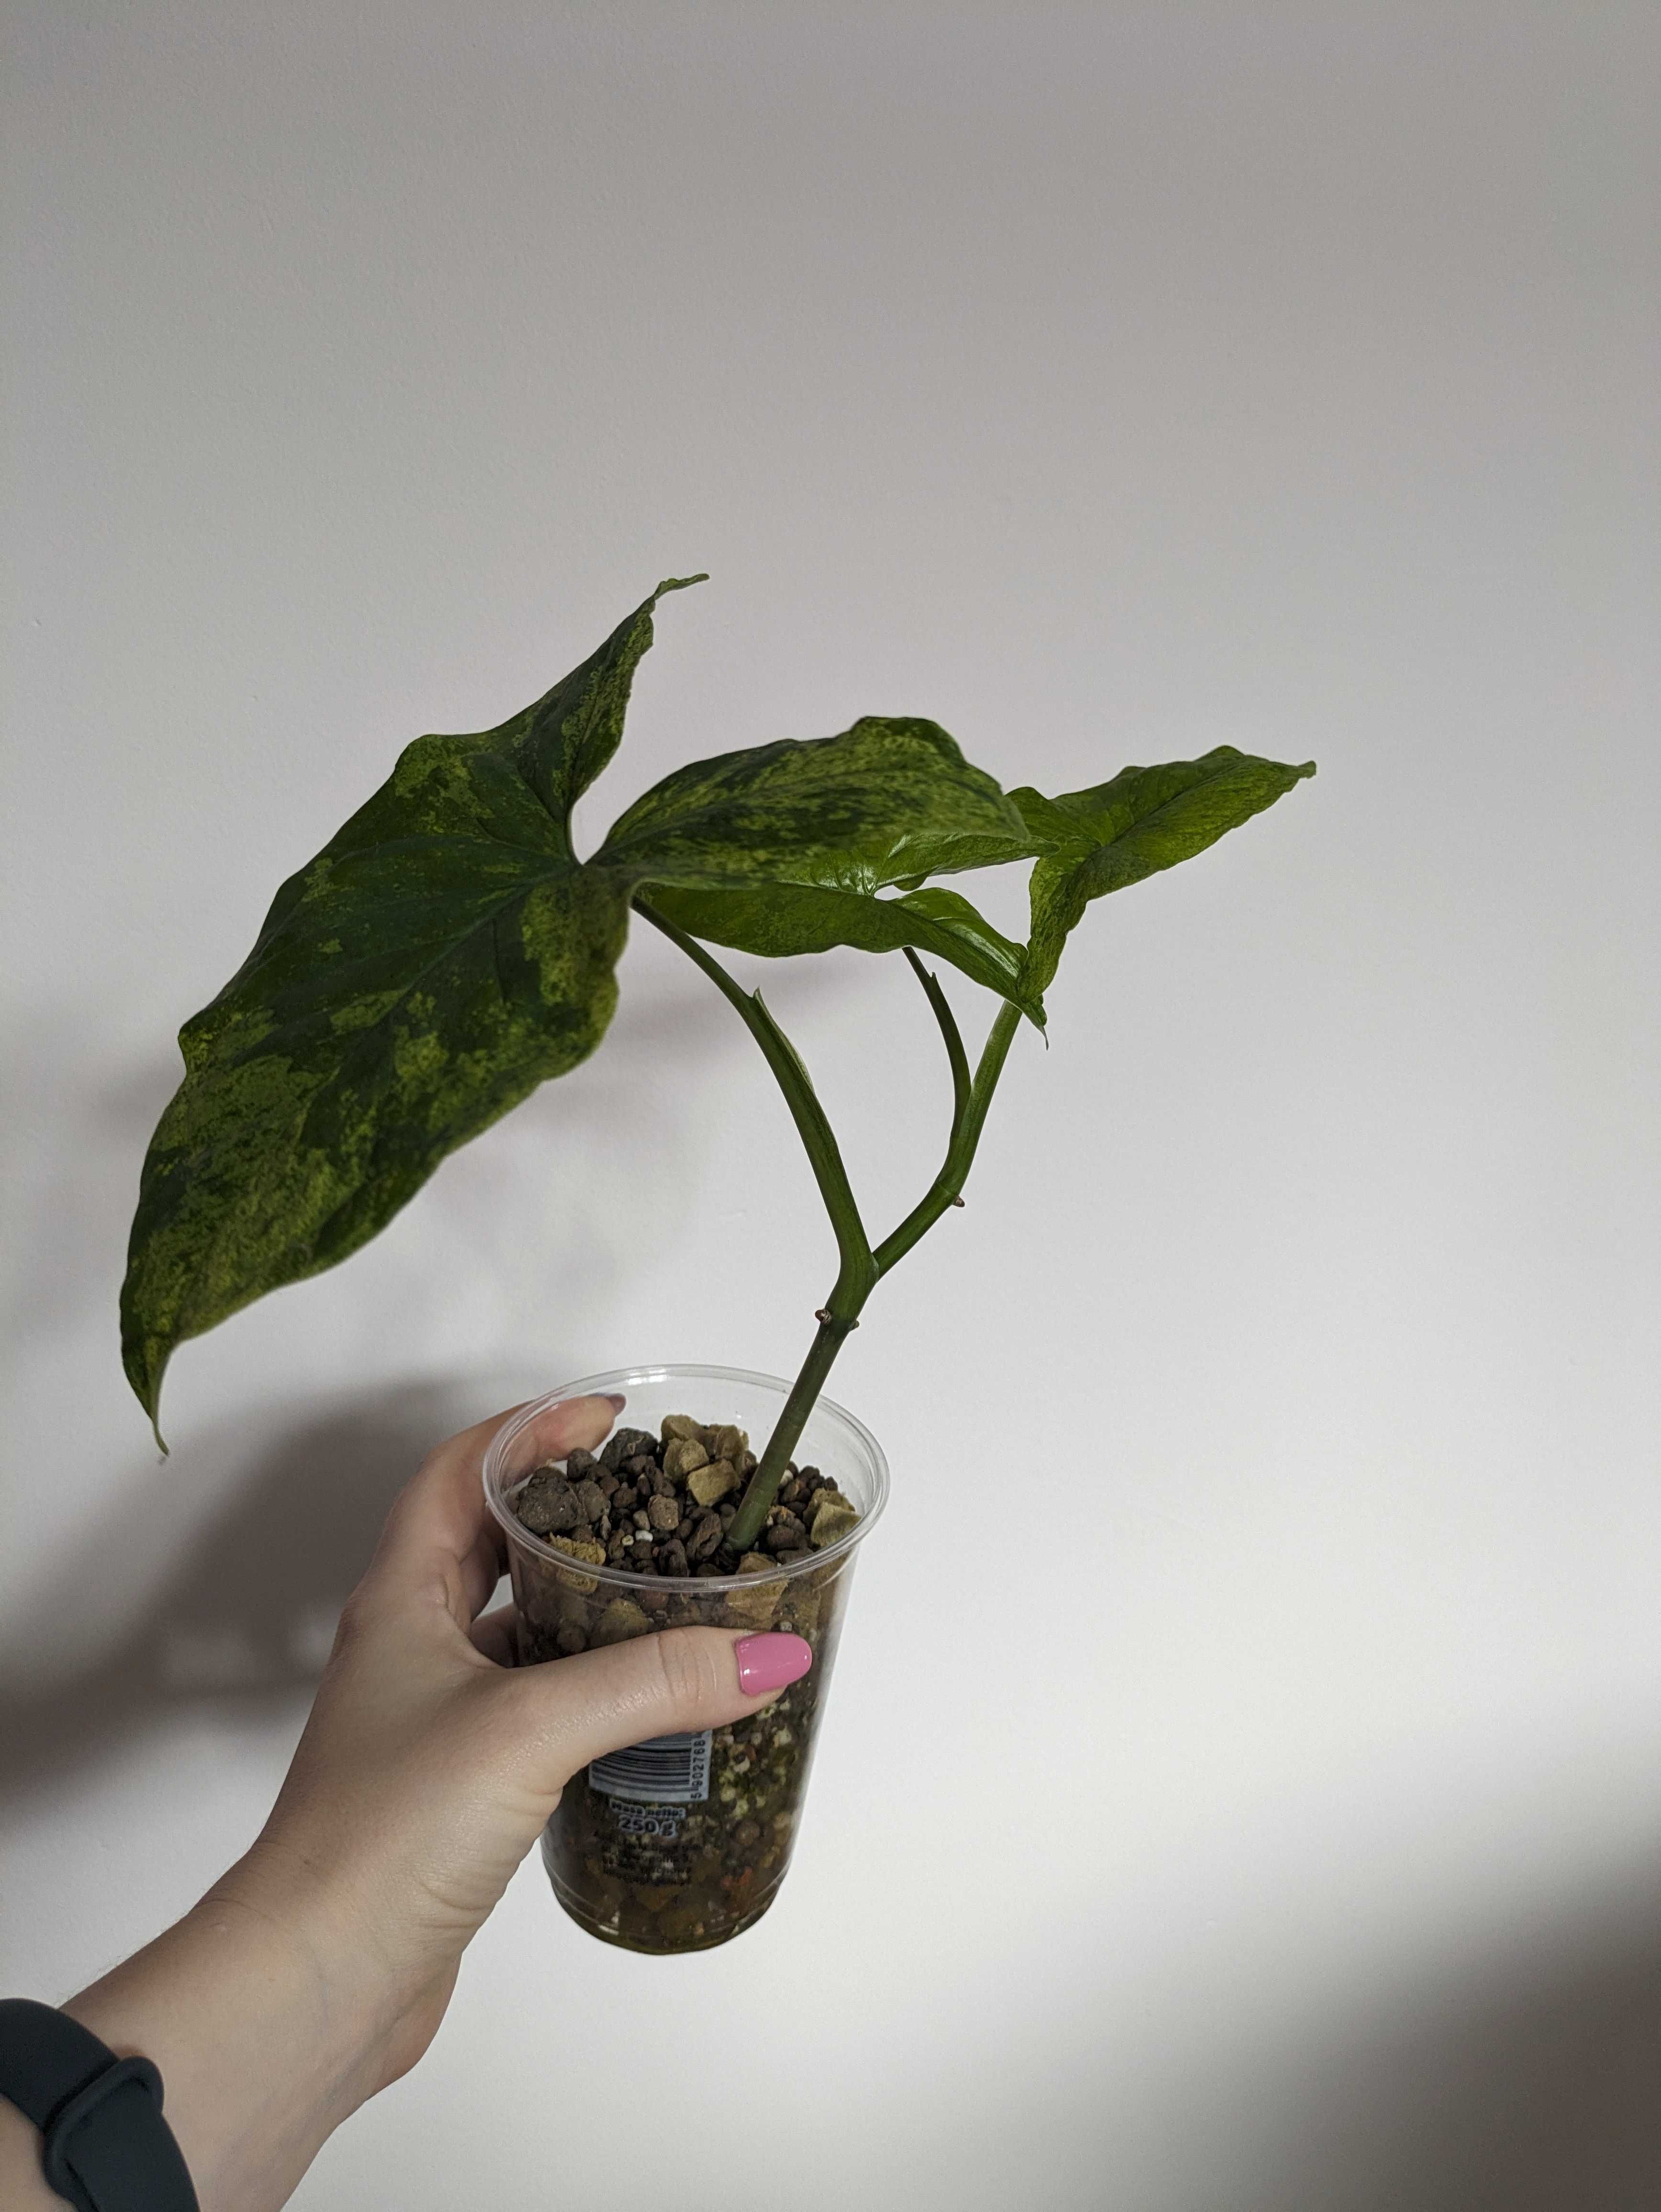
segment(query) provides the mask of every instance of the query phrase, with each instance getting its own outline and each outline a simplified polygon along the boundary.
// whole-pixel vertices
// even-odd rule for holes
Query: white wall
[[[951,1218],[882,1293],[834,1391],[878,1430],[896,1498],[863,1563],[800,1855],[776,1913],[753,1936],[672,1965],[605,1952],[579,1936],[528,1865],[472,1957],[438,2045],[326,2150],[295,2202],[307,2211],[600,2203],[1119,2212],[1625,2208],[1661,2197],[1661,1486],[1657,1485],[1658,15],[1651,8],[22,3],[9,11],[6,1983],[64,1995],[183,1908],[262,1817],[301,1718],[307,1672],[387,1497],[425,1443],[529,1388],[653,1358],[792,1366],[830,1279],[828,1236],[781,1104],[728,1012],[655,942],[632,945],[599,1057],[449,1164],[374,1246],[240,1316],[174,1363],[164,1468],[120,1379],[114,1307],[143,1146],[176,1078],[179,1022],[226,979],[279,880],[326,839],[413,734],[500,719],[575,660],[664,574],[707,568],[714,580],[670,601],[624,751],[585,807],[596,841],[614,810],[682,759],[780,735],[821,735],[870,710],[934,715],[1006,782],[1093,780],[1219,743],[1316,757],[1320,774],[1195,866],[1098,908],[1051,993],[1051,1048],[1027,1038],[1003,1089],[964,1212]],[[898,964],[849,954],[768,980],[817,1073],[876,1217],[897,1215],[932,1172],[946,1082],[921,1002]],[[1080,1500],[1059,1572],[1002,1532],[1052,1477]],[[760,2105],[741,2148],[712,2127],[739,2080],[745,2038]]]

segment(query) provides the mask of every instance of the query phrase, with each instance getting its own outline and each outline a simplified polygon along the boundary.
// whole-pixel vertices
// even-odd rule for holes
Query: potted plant
[[[792,1112],[835,1231],[841,1264],[794,1382],[724,1370],[638,1370],[569,1385],[520,1412],[492,1443],[485,1485],[508,1534],[523,1659],[542,1661],[681,1620],[793,1628],[815,1648],[815,1667],[779,1701],[708,1741],[656,1743],[599,1763],[568,1788],[544,1845],[560,1900],[593,1933],[641,1950],[679,1951],[727,1940],[765,1911],[783,1875],[855,1551],[886,1496],[886,1471],[873,1438],[821,1391],[878,1281],[955,1205],[1017,1030],[1044,1027],[1043,994],[1086,904],[1198,853],[1315,772],[1219,748],[1196,760],[1125,769],[1101,786],[1056,797],[1002,789],[930,720],[867,715],[833,738],[778,741],[683,766],[642,795],[585,860],[571,846],[570,811],[618,749],[634,670],[652,641],[655,603],[698,576],[664,582],[588,659],[527,709],[483,734],[423,736],[405,749],[387,781],[277,893],[250,956],[221,993],[179,1032],[186,1073],[147,1152],[121,1304],[125,1368],[154,1424],[172,1351],[269,1291],[335,1265],[378,1232],[448,1154],[600,1044],[618,999],[615,972],[632,913],[666,935],[721,991],[752,1034]],[[902,1222],[873,1243],[805,1066],[761,1000],[727,974],[711,945],[774,957],[849,946],[907,959],[940,1031],[953,1082],[952,1117],[939,1173]],[[545,1459],[537,1424],[563,1396],[620,1389],[630,1418],[598,1454]],[[1029,939],[1009,940],[938,877],[1031,860]],[[999,1002],[975,1066],[928,958],[950,964]]]

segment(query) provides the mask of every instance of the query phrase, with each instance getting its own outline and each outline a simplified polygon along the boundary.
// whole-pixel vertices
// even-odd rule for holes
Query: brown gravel
[[[618,1430],[597,1456],[581,1449],[532,1471],[509,1500],[526,1530],[593,1560],[598,1558],[648,1577],[727,1575],[805,1558],[855,1526],[858,1512],[817,1468],[789,1465],[757,1547],[741,1564],[726,1543],[726,1533],[757,1461],[744,1431],[731,1425],[709,1426],[679,1414],[665,1417],[659,1438],[632,1427]]]

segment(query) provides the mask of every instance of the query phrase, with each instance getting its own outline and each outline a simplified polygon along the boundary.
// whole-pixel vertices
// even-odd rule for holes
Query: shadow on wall
[[[992,2057],[977,2031],[975,2060],[911,2074],[894,2128],[873,2136],[899,2148],[900,2184],[879,2199],[943,2212],[1002,2212],[1026,2176],[1045,2212],[1655,2212],[1661,2204],[1661,1882],[1607,1877],[1595,1905],[1579,1891],[1537,1905],[1517,1929],[1492,1928],[1483,1943],[1299,2002],[1263,1954],[1256,2004],[1228,1971],[1214,1981],[1174,1964],[1174,1980],[1128,2007],[1125,1996],[1022,2007]],[[1287,1946],[1287,1982],[1302,1972],[1296,1942]],[[1102,1955],[1100,1981],[1112,1984],[1111,1948]]]
[[[250,1445],[264,1412],[181,1447],[156,1479],[136,1479],[66,1559],[31,1589],[25,1619],[9,1622],[0,1682],[8,1722],[0,1737],[0,1790],[26,1790],[102,1757],[162,1713],[207,1703],[252,1711],[305,1694],[321,1673],[339,1607],[368,1559],[389,1503],[435,1442],[524,1390],[484,1400],[481,1387],[431,1381],[356,1397],[298,1428],[282,1424]],[[666,1071],[695,1072],[707,1100],[727,1097],[733,1079],[751,1085],[757,1120],[788,1126],[741,1024],[673,951],[651,945],[636,967],[603,1056],[523,1108],[502,1138],[464,1149],[422,1197],[433,1221],[471,1248],[484,1218],[504,1253],[499,1279],[532,1297],[549,1281],[577,1285],[590,1305],[608,1295],[628,1257],[660,1234],[697,1179],[701,1130],[666,1110]],[[66,1019],[15,1029],[7,1038],[8,1106],[0,1142],[15,1218],[6,1257],[5,1348],[26,1374],[32,1349],[93,1322],[112,1323],[144,1146],[179,1076],[171,1048],[135,1061],[107,1059],[96,1030]],[[568,1170],[532,1262],[514,1276],[528,1186],[542,1188],[550,1158]],[[795,973],[784,1000],[797,1006],[834,1000],[847,978],[822,963]],[[105,1624],[130,1615],[137,1617],[111,1641]],[[452,1298],[455,1285],[445,1276],[432,1295]]]
[[[1044,2197],[1056,2212],[1085,2212],[1102,2203],[1102,2176],[1117,2175],[1113,2201],[1126,2212],[1649,2212],[1661,2204],[1661,1884],[1651,1878],[1606,1896],[1595,1918],[1576,1898],[1553,1931],[1541,1915],[1487,1954],[1364,1996],[1348,2022],[1315,2018],[1249,2054],[1203,2043],[1168,2081],[1139,2087],[1128,2106],[1102,2075],[1111,2038],[1091,2018],[1011,2021],[1039,2049],[1062,2031],[1039,2126],[1050,2143]],[[321,1672],[339,1607],[367,1563],[389,1504],[429,1447],[468,1416],[460,1388],[429,1382],[358,1398],[248,1449],[228,1435],[201,1439],[202,1465],[241,1458],[230,1488],[186,1535],[131,1626],[84,1669],[7,1698],[8,1725],[0,1743],[0,1789],[10,1795],[71,1775],[181,1710],[250,1715],[300,1704]],[[40,1594],[40,1617],[71,1626],[117,1590],[126,1564],[118,1528]],[[964,2077],[947,2063],[944,2074],[905,2093],[931,2099],[938,2124],[1002,2109],[997,2084]],[[952,2131],[968,2150],[981,2122]],[[940,2203],[919,2178],[918,2203]]]
[[[1482,1968],[1402,2002],[1388,2031],[1323,2036],[1295,2092],[1284,2096],[1279,2133],[1294,2141],[1229,2201],[1229,2212],[1650,2212],[1661,2204],[1661,1892],[1652,1881],[1607,1903],[1598,1921],[1526,1946],[1533,1960]]]
[[[250,1454],[245,1439],[204,1437],[190,1456],[203,1466],[240,1459],[243,1468],[199,1526],[187,1533],[137,1619],[111,1647],[96,1637],[96,1622],[115,1606],[133,1555],[120,1526],[89,1532],[87,1543],[37,1595],[31,1609],[60,1649],[73,1650],[77,1616],[100,1646],[96,1661],[43,1683],[1,1685],[9,1718],[0,1744],[0,1790],[9,1796],[94,1762],[173,1711],[204,1706],[246,1711],[307,1696],[327,1657],[339,1608],[367,1565],[390,1504],[432,1445],[460,1425],[459,1389],[429,1382],[388,1389],[273,1437]],[[188,1485],[188,1468],[164,1469],[157,1480]]]
[[[1220,2008],[1177,1966],[1177,2002],[1196,2032],[1141,2075],[1133,2042],[1121,2044],[1129,2087],[1098,2057],[1124,2033],[1123,2014],[1109,2029],[1092,2002],[1038,2030],[1058,2058],[1042,2113],[1055,2148],[1044,2196],[1049,2212],[1092,2212],[1107,2200],[1101,2177],[1115,2174],[1114,2212],[1654,2212],[1661,2204],[1661,1881],[1650,1869],[1584,1870],[1578,1883],[1434,1954],[1430,1928],[1402,1931],[1402,1941],[1426,1944],[1424,1955],[1299,2002],[1277,1983],[1272,1942],[1259,1954],[1262,2033],[1242,2033],[1252,2001],[1226,1972]],[[952,2084],[952,2103],[967,2112],[995,2095],[995,2084],[973,2080]],[[1290,1982],[1299,1976],[1296,1941],[1285,1947]]]

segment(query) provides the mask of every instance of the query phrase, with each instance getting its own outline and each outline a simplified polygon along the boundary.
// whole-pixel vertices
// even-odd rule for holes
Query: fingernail
[[[813,1657],[812,1648],[803,1638],[788,1632],[766,1632],[743,1638],[733,1645],[740,1687],[746,1696],[757,1697],[799,1680],[810,1670]]]
[[[616,1410],[621,1412],[626,1405],[626,1399],[621,1393],[605,1394]]]

